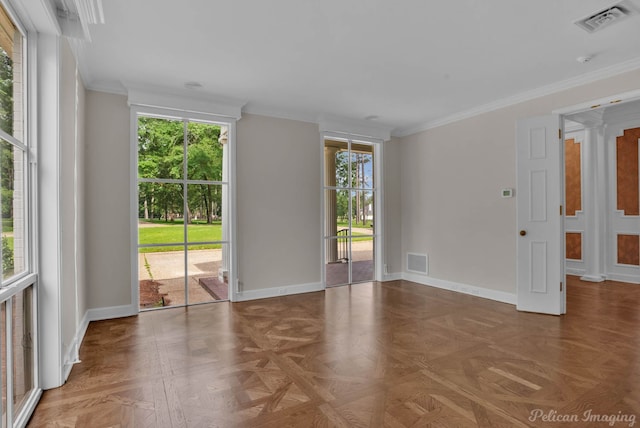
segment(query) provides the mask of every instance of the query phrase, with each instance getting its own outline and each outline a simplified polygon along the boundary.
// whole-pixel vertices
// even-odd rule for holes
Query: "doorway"
[[[566,226],[564,210],[565,206],[565,136],[563,132],[563,123],[566,118],[574,119],[581,113],[587,118],[590,131],[596,127],[590,121],[600,124],[605,136],[616,127],[602,124],[609,113],[623,106],[640,100],[640,90],[556,111],[550,116],[522,119],[517,122],[517,222],[519,233],[517,244],[517,310],[559,315],[566,313],[566,242],[566,232],[576,233]],[[633,247],[640,253],[640,215],[625,216],[628,230],[618,229],[617,233],[609,233],[604,238],[597,234],[591,235],[594,240],[599,239],[599,246],[586,247],[602,249],[601,259],[620,267],[633,269],[636,276],[640,278],[640,266],[624,266],[617,257],[620,242]],[[601,230],[616,231],[612,225],[615,217],[606,212],[604,216],[593,215],[589,221],[599,221],[605,223]],[[602,149],[607,138],[603,138],[599,149],[606,154],[599,159],[612,159],[617,155],[609,143],[607,152]],[[612,184],[618,177],[610,167],[604,176]],[[599,184],[592,186],[602,198],[603,193],[601,172]],[[640,134],[635,141],[635,157],[637,163]],[[635,201],[640,200],[637,178],[635,188]],[[608,197],[609,206],[619,211],[617,204],[611,202],[611,193]],[[634,121],[639,119],[638,110],[631,109]],[[581,194],[587,199],[594,195],[590,192]],[[603,263],[606,275],[610,275],[607,265]],[[590,201],[597,204],[598,197]]]
[[[323,262],[325,283],[328,287],[371,281],[376,279],[376,247],[378,242],[376,210],[378,197],[376,144],[371,142],[341,138],[325,138],[323,143],[324,157],[324,180],[323,184],[324,200],[324,258]]]
[[[565,115],[565,152],[566,214],[565,223],[566,239],[567,273],[578,276],[584,281],[601,282],[607,279],[636,284],[640,283],[640,184],[638,146],[640,138],[640,100],[624,103],[616,103],[588,111]]]
[[[137,278],[140,310],[147,310],[229,300],[230,256],[230,223],[229,208],[231,184],[229,178],[229,124],[144,113],[139,113],[136,118],[137,164],[137,205],[135,222],[136,226]]]

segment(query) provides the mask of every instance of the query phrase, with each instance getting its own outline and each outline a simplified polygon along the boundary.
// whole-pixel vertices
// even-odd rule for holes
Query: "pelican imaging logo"
[[[541,409],[535,409],[530,412],[529,421],[533,422],[554,423],[572,423],[579,422],[602,423],[604,427],[607,425],[613,427],[619,424],[630,427],[634,427],[636,420],[636,414],[627,414],[620,412],[609,414],[601,414],[595,413],[591,408],[580,414],[574,413],[575,414],[568,413],[564,414],[560,413],[555,410],[551,410],[545,411]]]

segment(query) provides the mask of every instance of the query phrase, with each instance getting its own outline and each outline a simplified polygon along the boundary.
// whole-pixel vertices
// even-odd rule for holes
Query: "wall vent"
[[[406,268],[408,272],[418,273],[426,275],[428,274],[428,256],[425,254],[407,253]]]
[[[623,1],[587,16],[574,22],[578,26],[588,32],[593,33],[620,21],[629,16],[638,12],[628,1]]]

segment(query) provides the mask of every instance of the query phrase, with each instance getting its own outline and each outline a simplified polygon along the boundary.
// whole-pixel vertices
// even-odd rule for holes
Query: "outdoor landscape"
[[[223,262],[224,254],[228,246],[224,233],[223,206],[228,184],[224,179],[224,137],[223,127],[214,124],[150,117],[140,117],[138,121],[138,236],[140,303],[142,309],[226,300],[228,296]]]

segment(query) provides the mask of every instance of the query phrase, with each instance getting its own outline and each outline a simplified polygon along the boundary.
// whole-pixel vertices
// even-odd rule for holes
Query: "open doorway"
[[[136,116],[137,168],[137,206],[135,223],[136,227],[137,277],[140,310],[182,306],[228,300],[230,271],[229,206],[229,124],[162,115],[141,113]]]
[[[640,139],[640,101],[609,104],[585,111],[565,115],[565,190],[566,212],[565,222],[566,258],[566,274],[576,277],[571,281],[601,282],[608,280],[636,284],[640,284],[640,185],[638,143]]]
[[[565,222],[566,244],[566,274],[578,277],[581,281],[598,282],[609,280],[636,284],[640,284],[640,185],[638,143],[640,136],[640,100],[624,103],[617,103],[572,114],[565,115],[565,187],[566,213]]]
[[[517,247],[517,310],[559,315],[566,312],[566,244],[579,246],[578,257],[600,264],[598,272],[593,274],[594,279],[618,279],[627,282],[640,282],[640,263],[621,250],[628,247],[634,255],[640,253],[640,209],[638,165],[638,141],[640,137],[634,130],[640,126],[640,117],[637,106],[640,95],[639,91],[553,112],[550,116],[522,119],[517,122],[517,221],[519,233]],[[580,183],[582,201],[571,217],[576,217],[581,210],[585,212],[583,229],[573,229],[565,214],[565,136],[562,129],[565,119],[583,125],[586,136],[593,141],[588,152],[583,150],[582,154],[597,150],[601,154],[584,157],[584,169],[596,172],[583,176],[589,179],[586,193],[584,181]],[[630,140],[625,144],[627,153],[618,155],[618,137],[626,138]],[[599,225],[598,233],[586,233],[594,222]],[[621,198],[617,191],[627,187],[626,198]],[[626,199],[630,206],[623,208],[617,203]],[[607,192],[605,185],[616,190]],[[589,251],[597,251],[596,256],[591,256]]]

